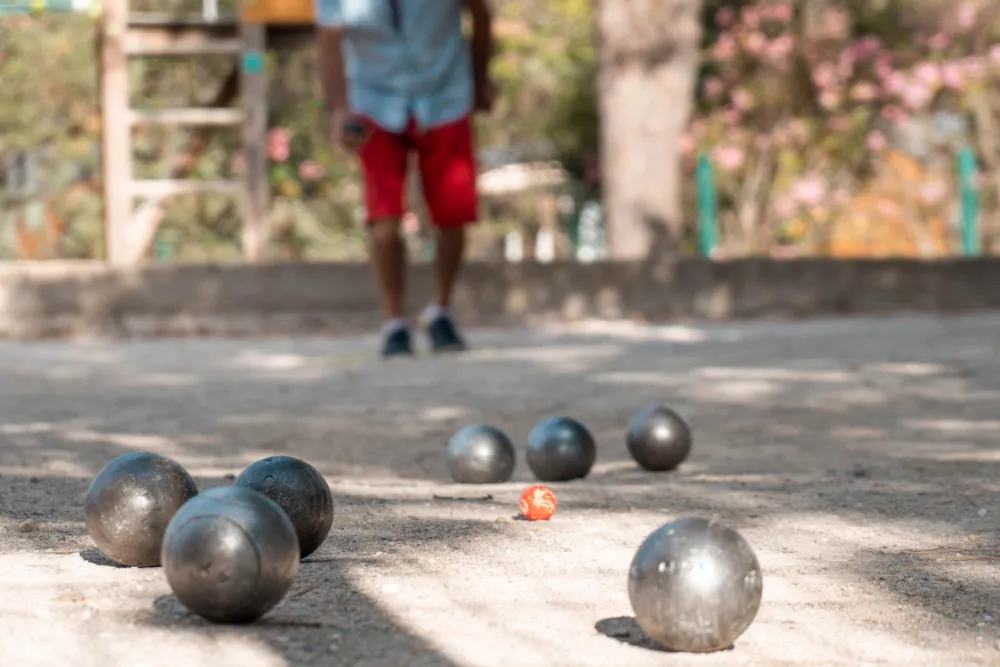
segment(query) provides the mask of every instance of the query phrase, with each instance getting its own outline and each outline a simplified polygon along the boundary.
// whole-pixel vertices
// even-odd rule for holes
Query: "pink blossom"
[[[988,56],[991,61],[996,64],[1000,64],[1000,44],[993,46],[988,53]]]
[[[743,8],[741,14],[742,23],[751,29],[755,29],[759,27],[761,19],[760,10],[756,5],[748,5]]]
[[[974,26],[977,18],[978,9],[973,2],[964,2],[958,7],[956,15],[958,27],[964,30],[968,30]]]
[[[755,31],[746,36],[744,43],[744,47],[747,53],[756,57],[764,53],[767,46],[767,39],[760,31]]]
[[[246,157],[244,151],[238,151],[231,157],[230,166],[231,170],[236,174],[241,174],[245,173],[246,165]]]
[[[741,121],[743,117],[742,113],[738,108],[730,107],[723,111],[723,118],[729,125],[734,126],[738,125]]]
[[[815,68],[812,76],[813,80],[817,87],[825,89],[834,86],[838,82],[836,69],[829,63],[822,63]]]
[[[850,23],[850,14],[845,8],[839,7],[831,7],[826,13],[823,29],[825,34],[829,37],[834,38],[844,37],[849,33]]]
[[[884,80],[892,77],[895,72],[892,63],[893,59],[891,54],[887,53],[880,53],[876,58],[874,67],[876,75],[879,78]]]
[[[928,44],[931,49],[938,51],[946,49],[950,43],[951,39],[950,36],[943,32],[938,32],[929,39]]]
[[[921,82],[915,80],[909,82],[901,92],[901,98],[905,105],[912,109],[919,109],[923,108],[933,100],[933,91],[926,85]]]
[[[961,65],[955,62],[951,61],[942,64],[941,69],[942,80],[944,85],[956,90],[960,90],[964,84],[964,73]]]
[[[734,10],[730,7],[724,7],[717,12],[716,17],[716,25],[722,28],[726,28],[730,26],[734,23],[735,17]]]
[[[754,146],[758,151],[762,151],[766,150],[772,146],[773,141],[771,136],[767,134],[759,134],[754,139]]]
[[[807,206],[817,206],[822,200],[826,192],[826,185],[822,178],[816,175],[808,175],[799,178],[793,182],[790,188],[790,193],[798,202]]]
[[[724,83],[717,77],[708,77],[703,84],[703,92],[706,97],[711,98],[717,98],[724,92]]]
[[[267,142],[267,153],[270,160],[280,163],[286,162],[290,158],[291,149],[290,145],[291,139],[291,133],[287,128],[274,128],[268,133]]]
[[[884,134],[878,131],[873,131],[868,134],[866,141],[867,148],[871,151],[877,153],[884,151],[888,146],[888,142]]]
[[[795,215],[797,208],[795,200],[787,194],[775,198],[773,206],[774,211],[780,218],[790,218]]]
[[[720,36],[713,47],[712,52],[712,56],[717,60],[721,62],[726,62],[731,60],[738,54],[738,47],[735,39],[732,34],[727,33]]]
[[[734,106],[744,112],[752,109],[755,103],[755,99],[753,94],[745,88],[740,87],[732,92],[731,96]]]
[[[856,84],[851,91],[851,98],[860,102],[868,102],[877,98],[879,91],[876,85],[867,81],[863,81]]]
[[[793,16],[793,8],[790,2],[782,2],[769,5],[766,9],[766,18],[771,21],[785,23],[791,20]]]
[[[882,81],[886,91],[892,94],[901,94],[906,86],[906,81],[900,73],[896,72],[892,72]]]
[[[846,133],[850,131],[852,126],[851,118],[848,116],[839,115],[832,117],[829,121],[829,125],[831,130],[837,133]]]
[[[821,92],[819,96],[819,102],[821,106],[828,110],[831,110],[839,106],[842,100],[842,95],[837,89],[829,89]]]
[[[937,85],[940,81],[941,77],[940,70],[935,63],[925,62],[917,65],[914,69],[914,75],[917,81],[927,87],[932,87]]]
[[[794,47],[794,38],[789,34],[783,34],[770,42],[766,50],[766,58],[773,63],[779,63],[785,60],[791,52]]]
[[[743,149],[737,146],[727,145],[723,145],[716,148],[713,152],[713,158],[720,168],[730,172],[738,170],[743,165],[745,156]]]
[[[923,201],[928,204],[933,204],[941,202],[947,196],[947,187],[941,180],[925,181],[920,187],[920,196]]]
[[[880,41],[877,37],[871,36],[866,36],[854,44],[851,48],[854,60],[861,62],[866,61],[878,53],[880,46]]]
[[[693,138],[690,134],[686,134],[681,137],[678,148],[682,156],[689,157],[693,155],[696,145]]]
[[[887,120],[898,124],[903,122],[909,117],[906,111],[900,107],[895,105],[888,105],[882,108],[881,116]]]
[[[838,59],[837,68],[837,75],[843,80],[849,79],[853,75],[854,69],[854,65],[853,54],[851,50],[844,50]]]
[[[299,164],[298,172],[300,177],[303,181],[312,182],[318,181],[326,175],[326,171],[323,166],[312,160],[306,160]]]

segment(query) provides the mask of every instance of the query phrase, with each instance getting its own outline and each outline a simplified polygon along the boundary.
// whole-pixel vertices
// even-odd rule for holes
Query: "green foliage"
[[[49,202],[69,225],[61,253],[69,257],[88,257],[101,250],[101,232],[99,199],[95,199],[99,166],[99,118],[93,20],[83,16],[60,15],[41,17],[17,16],[0,17],[0,125],[0,165],[4,157],[25,151],[38,151],[37,187],[35,195]],[[17,213],[18,209],[8,204],[3,210],[8,214]],[[67,190],[73,183],[81,186],[67,196]],[[10,248],[0,248],[0,256],[10,255]]]
[[[87,17],[68,15],[0,17],[0,158],[22,151],[35,151],[41,158],[41,193],[65,219],[66,230],[57,253],[64,257],[99,258],[103,254],[103,233],[100,170],[100,125],[95,21]],[[586,164],[597,156],[598,136],[591,0],[502,0],[496,3],[500,36],[494,70],[501,92],[495,112],[477,121],[482,148],[507,150],[526,159],[561,159],[572,173],[583,177]],[[270,55],[270,125],[288,136],[288,152],[271,164],[272,218],[279,256],[294,258],[359,258],[365,249],[358,221],[360,187],[356,162],[334,152],[329,144],[323,111],[319,101],[314,49]],[[166,205],[154,256],[177,260],[226,260],[239,258],[240,228],[237,206],[226,196],[173,197]],[[137,59],[130,64],[133,106],[144,108],[200,106],[209,103],[233,65],[229,58]],[[135,176],[139,178],[167,178],[188,140],[188,130],[153,126],[134,131]],[[193,178],[226,179],[239,178],[239,135],[234,130],[220,129],[212,136],[193,173]],[[490,234],[517,227],[534,216],[533,202],[525,200],[487,209],[498,216],[481,232]],[[200,11],[200,0],[133,0],[131,7],[135,12],[188,13]],[[231,1],[220,6],[223,13],[236,7]]]

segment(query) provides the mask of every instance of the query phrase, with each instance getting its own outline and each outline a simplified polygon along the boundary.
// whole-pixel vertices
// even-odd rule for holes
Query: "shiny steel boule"
[[[461,429],[449,441],[446,453],[446,460],[449,471],[454,481],[459,483],[474,484],[504,483],[512,477],[516,462],[514,446],[508,436],[493,426],[482,424],[476,424]]]
[[[258,619],[279,603],[292,585],[299,568],[299,546],[294,526],[284,510],[264,494],[242,487],[230,486],[211,489],[200,494],[184,505],[171,520],[164,538],[162,559],[167,581],[178,600],[190,610],[211,621],[219,623],[247,623]]]
[[[689,426],[677,412],[665,406],[654,406],[638,412],[631,421],[626,436],[627,448],[634,460],[644,469],[652,471],[666,471],[674,469],[686,459],[690,452],[692,444],[692,435]]]
[[[334,507],[332,493],[325,479],[317,469],[303,460],[288,456],[273,456],[256,461],[245,469],[234,482],[235,486],[245,487],[264,493],[280,506],[288,515],[296,529],[303,559],[317,550],[329,535],[334,517]]]
[[[133,452],[116,457],[94,478],[88,490],[84,503],[85,522],[88,533],[100,551],[117,564],[128,566],[149,567],[159,566],[163,536],[169,522],[177,510],[189,499],[197,494],[195,482],[181,465],[169,458],[149,452]]]
[[[752,548],[739,533],[719,523],[700,518],[686,518],[665,525],[653,532],[638,549],[632,562],[629,575],[629,597],[638,623],[647,635],[668,649],[686,652],[709,652],[727,648],[750,626],[760,606],[762,595],[762,574],[757,558]]]
[[[586,427],[578,421],[564,417],[551,417],[540,422],[530,433],[526,453],[526,463],[540,481],[554,482],[567,481],[587,477],[596,460],[596,444],[593,437]]]

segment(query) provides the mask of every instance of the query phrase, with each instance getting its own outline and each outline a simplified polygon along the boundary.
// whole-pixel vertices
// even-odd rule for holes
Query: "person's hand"
[[[361,117],[347,109],[335,109],[330,115],[331,131],[335,145],[346,152],[355,153],[361,150],[368,138],[368,130]]]
[[[477,82],[475,92],[475,110],[484,113],[489,113],[493,108],[497,94],[497,87],[494,81],[487,77],[481,82]]]

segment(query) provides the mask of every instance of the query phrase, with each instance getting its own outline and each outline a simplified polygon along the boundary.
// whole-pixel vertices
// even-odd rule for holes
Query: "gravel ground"
[[[591,323],[559,328],[469,332],[479,350],[462,356],[383,363],[373,358],[374,339],[205,340],[0,344],[0,665],[276,667],[290,665],[633,667],[649,665],[1000,665],[1000,316],[738,323],[686,326]],[[304,563],[290,596],[256,625],[215,627],[191,615],[172,597],[160,569],[114,568],[94,549],[83,527],[82,498],[94,474],[116,455],[135,450],[160,451],[187,466],[202,488],[225,484],[252,460],[279,452],[305,457],[326,475],[335,493],[336,519],[329,541]],[[696,657],[652,650],[631,617],[625,582],[632,554],[647,534],[667,520],[693,514],[718,517],[742,532],[756,549],[764,572],[764,601],[755,622],[730,651]],[[442,453],[448,436],[462,425],[482,420],[504,428],[521,447],[534,423],[554,413],[577,417],[590,426],[599,442],[599,461],[587,480],[554,486],[560,510],[547,524],[516,521],[517,497],[532,478],[521,457],[512,483],[488,487],[458,487],[447,480]],[[642,472],[628,459],[622,436],[632,412],[657,401],[669,403],[688,416],[697,437],[691,457],[680,470],[665,475]]]

